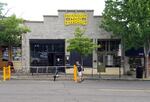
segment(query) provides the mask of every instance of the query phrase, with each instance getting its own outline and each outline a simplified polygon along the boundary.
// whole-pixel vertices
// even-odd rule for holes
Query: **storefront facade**
[[[97,68],[97,65],[100,61],[100,63],[104,63],[105,66],[112,67],[117,67],[120,65],[115,64],[115,60],[117,60],[117,55],[119,47],[120,41],[119,39],[111,39],[111,33],[109,33],[99,27],[101,18],[100,16],[94,16],[94,11],[92,10],[58,10],[58,16],[48,15],[44,15],[44,20],[42,21],[25,21],[25,25],[27,25],[31,30],[32,31],[22,36],[22,67],[25,71],[29,72],[30,70],[30,66],[54,66],[58,65],[57,60],[59,60],[59,65],[63,65],[62,66],[66,65],[68,59],[71,66],[74,62],[74,61],[79,55],[75,53],[70,53],[66,50],[68,43],[67,44],[67,39],[69,39],[73,37],[74,33],[76,27],[81,27],[81,28],[86,30],[85,35],[92,39],[95,43],[103,45],[103,47],[99,49],[94,50],[92,55],[86,58],[84,58],[85,64],[85,66],[95,68]],[[100,56],[104,53],[105,52],[104,56]],[[103,61],[100,59],[103,58]]]

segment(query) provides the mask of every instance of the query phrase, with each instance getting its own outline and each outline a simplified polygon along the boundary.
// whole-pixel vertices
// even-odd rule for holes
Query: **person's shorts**
[[[78,76],[81,77],[82,76],[82,72],[78,72]]]

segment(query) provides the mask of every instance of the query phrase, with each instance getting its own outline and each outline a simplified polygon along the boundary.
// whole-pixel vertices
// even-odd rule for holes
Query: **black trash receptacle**
[[[143,67],[141,66],[137,66],[136,71],[136,78],[143,78]]]

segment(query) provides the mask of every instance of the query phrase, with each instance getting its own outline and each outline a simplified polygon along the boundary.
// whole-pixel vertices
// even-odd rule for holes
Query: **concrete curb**
[[[150,78],[146,78],[138,79],[140,78],[135,78],[135,76],[125,76],[125,75],[120,77],[116,75],[100,75],[102,76],[97,75],[93,74],[95,75],[88,74],[84,74],[84,79],[87,80],[105,80],[112,81],[110,80],[115,81],[150,81]],[[54,74],[37,74],[31,75],[33,74],[19,73],[14,73],[13,75],[12,73],[11,79],[14,80],[49,80],[53,81],[54,80],[53,75]],[[59,74],[59,77],[56,78],[56,81],[60,80],[73,81],[73,75],[71,74]],[[2,76],[0,76],[1,81],[2,80]]]
[[[141,79],[135,78],[114,78],[110,76],[101,78],[93,77],[84,77],[85,80],[105,80],[112,81],[110,80],[115,81],[150,81],[150,78],[145,78]],[[38,75],[40,76],[12,76],[11,79],[14,80],[49,80],[53,81],[54,79],[52,75],[50,76],[42,76]],[[70,81],[73,81],[73,77],[69,75],[65,76],[60,76],[56,78],[56,81],[63,80],[68,81],[66,80]]]

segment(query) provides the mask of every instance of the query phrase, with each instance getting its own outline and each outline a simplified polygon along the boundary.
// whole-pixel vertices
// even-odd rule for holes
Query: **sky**
[[[16,16],[22,18],[26,20],[41,21],[43,20],[43,15],[56,15],[58,14],[57,10],[64,9],[82,9],[80,10],[85,9],[94,10],[94,15],[101,15],[102,12],[105,6],[105,0],[0,0],[0,2],[4,3],[8,3],[7,4],[6,10],[8,10],[10,11],[6,14],[9,15],[16,14]]]

